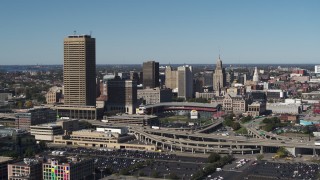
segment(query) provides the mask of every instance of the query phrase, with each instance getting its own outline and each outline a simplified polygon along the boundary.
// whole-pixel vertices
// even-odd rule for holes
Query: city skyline
[[[0,61],[2,65],[62,64],[63,64],[63,37],[74,34],[92,34],[97,40],[97,64],[141,64],[145,61],[153,60],[163,64],[193,64],[197,62],[201,64],[214,64],[220,53],[224,64],[246,64],[272,63],[279,64],[285,63],[298,64],[304,63],[311,64],[316,64],[320,57],[318,53],[320,38],[317,34],[320,28],[317,18],[320,14],[317,10],[320,2],[314,1],[267,1],[263,2],[253,1],[203,1],[199,2],[193,1],[161,1],[155,2],[142,1],[117,1],[95,2],[88,3],[79,1],[59,2],[4,2],[0,8],[1,20],[5,26],[0,30],[2,37]]]

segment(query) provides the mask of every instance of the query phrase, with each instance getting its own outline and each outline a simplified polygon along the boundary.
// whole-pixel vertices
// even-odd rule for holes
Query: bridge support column
[[[171,145],[171,152],[172,150],[172,143]]]
[[[204,154],[206,154],[206,149],[204,149]]]
[[[263,146],[261,146],[260,149],[260,154],[263,154]]]
[[[192,147],[192,154],[194,154],[194,151]]]
[[[182,146],[181,148],[181,153],[182,151]]]
[[[253,150],[252,153],[253,154],[254,154]]]
[[[244,151],[241,151],[242,155],[244,155]]]
[[[162,149],[164,149],[164,143],[162,143]]]

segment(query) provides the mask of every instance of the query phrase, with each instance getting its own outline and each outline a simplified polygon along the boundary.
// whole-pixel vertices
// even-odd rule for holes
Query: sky
[[[41,0],[19,1],[3,0],[0,7],[0,65],[28,65],[63,64],[63,39],[76,31],[77,34],[91,34],[96,40],[96,64],[140,64],[148,60],[154,60],[164,64],[215,64],[220,53],[223,64],[269,64],[297,63],[320,64],[320,0],[267,0],[263,1],[253,0],[136,0],[98,0],[94,1],[76,0],[45,1]]]

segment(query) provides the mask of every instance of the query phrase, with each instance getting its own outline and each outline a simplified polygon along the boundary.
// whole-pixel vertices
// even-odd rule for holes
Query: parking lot
[[[111,174],[115,174],[120,173],[121,175],[121,170],[129,169],[128,175],[137,176],[141,176],[152,177],[156,176],[160,178],[164,178],[168,177],[172,173],[176,174],[179,178],[190,179],[195,172],[200,168],[204,167],[206,163],[206,158],[192,157],[180,156],[173,154],[169,154],[157,152],[134,151],[126,150],[96,149],[76,148],[53,148],[46,153],[49,153],[54,150],[57,151],[65,151],[64,155],[76,155],[80,156],[91,157],[95,159],[96,177],[97,178],[105,177]],[[140,164],[139,168],[135,167]]]

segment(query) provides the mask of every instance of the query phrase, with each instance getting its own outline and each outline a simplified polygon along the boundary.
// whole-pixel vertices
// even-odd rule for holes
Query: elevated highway
[[[146,128],[131,128],[130,132],[134,134],[139,140],[154,144],[161,149],[165,149],[173,151],[176,150],[185,151],[189,151],[193,153],[200,152],[206,153],[207,152],[232,153],[238,153],[242,154],[249,153],[262,153],[271,149],[275,151],[278,147],[294,148],[293,152],[299,152],[295,149],[307,149],[313,151],[314,154],[316,154],[316,150],[320,152],[320,146],[315,146],[313,141],[305,142],[296,141],[292,140],[285,142],[279,140],[261,139],[249,138],[237,136],[223,136],[210,134],[194,133],[187,132],[181,131],[173,131],[162,129],[157,130]]]

